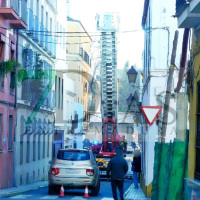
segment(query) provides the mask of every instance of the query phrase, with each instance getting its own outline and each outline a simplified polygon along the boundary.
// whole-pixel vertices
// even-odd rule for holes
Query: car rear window
[[[64,160],[76,161],[80,161],[89,160],[90,158],[89,152],[85,152],[69,151],[59,151],[57,155],[57,159]]]

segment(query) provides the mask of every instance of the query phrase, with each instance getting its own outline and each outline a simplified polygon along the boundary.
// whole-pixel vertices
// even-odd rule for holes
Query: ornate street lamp
[[[138,74],[136,70],[135,70],[133,66],[132,65],[130,70],[129,68],[129,72],[128,70],[127,74],[129,82],[130,83],[135,83],[136,82],[137,74]]]

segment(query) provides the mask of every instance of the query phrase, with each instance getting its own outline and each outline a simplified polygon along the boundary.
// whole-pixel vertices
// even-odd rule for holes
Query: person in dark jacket
[[[117,193],[117,188],[118,188],[120,195],[120,199],[123,200],[124,200],[123,196],[124,190],[124,177],[128,170],[128,165],[126,160],[124,159],[123,154],[123,148],[121,147],[117,147],[116,150],[116,156],[112,158],[108,164],[107,169],[107,176],[108,178],[111,171],[111,182],[112,192],[114,200],[118,200]]]
[[[141,168],[141,154],[140,150],[135,150],[134,153],[133,161],[132,163],[133,179],[134,184],[135,188],[136,188],[140,187],[138,185],[138,180],[140,176]]]

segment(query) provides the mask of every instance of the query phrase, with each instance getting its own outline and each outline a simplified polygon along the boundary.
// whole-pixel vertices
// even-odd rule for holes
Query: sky
[[[126,61],[129,61],[130,66],[135,64],[137,68],[142,69],[142,54],[144,46],[144,32],[141,26],[142,16],[143,12],[144,0],[70,0],[70,11],[69,16],[75,19],[80,20],[82,24],[91,37],[96,34],[98,34],[96,27],[96,22],[95,17],[97,13],[108,12],[115,12],[119,13],[120,18],[120,22],[118,35],[117,40],[118,42],[117,47],[118,68],[123,68]]]

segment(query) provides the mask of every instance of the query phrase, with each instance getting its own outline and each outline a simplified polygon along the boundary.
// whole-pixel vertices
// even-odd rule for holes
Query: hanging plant
[[[8,73],[12,72],[17,68],[21,67],[21,66],[17,61],[13,59],[10,59],[6,61],[1,61],[0,65],[0,69],[1,69],[3,77],[5,77]]]

